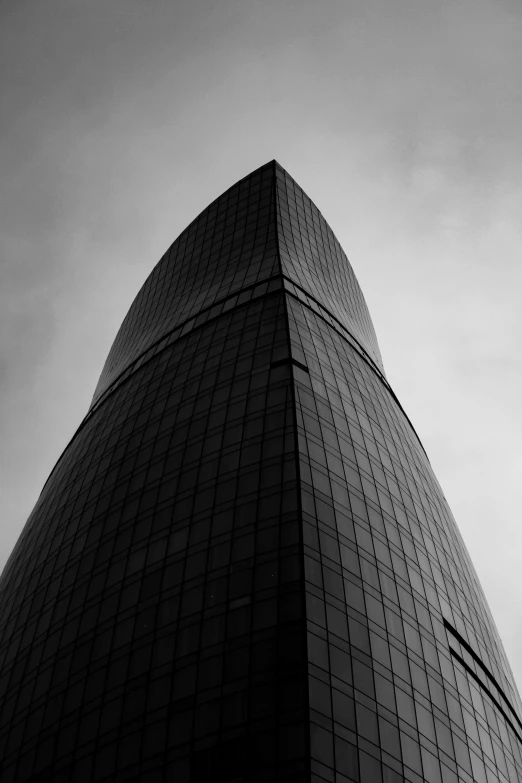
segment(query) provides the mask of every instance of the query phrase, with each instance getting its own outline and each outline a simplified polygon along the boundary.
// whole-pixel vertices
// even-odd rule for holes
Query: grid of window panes
[[[384,372],[376,336],[364,297],[350,264],[337,239],[316,206],[288,174],[276,163],[276,194],[278,229],[278,242],[282,273],[319,301],[332,315],[337,317],[357,339],[380,370]]]
[[[274,163],[271,162],[239,181],[211,204],[183,231],[155,267],[133,303],[120,329],[109,354],[95,393],[95,400],[129,363],[141,355],[145,349],[179,324],[221,298],[266,278],[279,271],[280,266],[276,246],[274,178]]]
[[[240,779],[249,765],[249,780],[305,780],[307,739],[305,636],[300,535],[297,501],[294,412],[282,291],[225,314],[184,336],[134,373],[87,422],[66,454],[66,464],[53,475],[10,563],[11,588],[1,607],[10,619],[2,649],[0,736],[0,776],[3,781],[216,780]]]
[[[382,781],[511,783],[522,780],[521,728],[506,702],[516,705],[514,686],[471,564],[422,449],[397,405],[367,361],[328,323],[294,297],[288,297],[292,356],[309,371],[294,367],[296,394],[307,607],[312,770],[316,780]],[[452,653],[444,621],[460,632],[481,657],[509,700],[504,702],[478,667],[462,666]]]

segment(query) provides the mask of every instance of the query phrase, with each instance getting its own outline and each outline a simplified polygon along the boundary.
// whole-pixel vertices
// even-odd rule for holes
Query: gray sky
[[[275,157],[317,203],[352,261],[372,314],[389,380],[422,439],[474,561],[519,684],[522,690],[521,380],[522,202],[522,7],[517,0],[237,0],[3,0],[0,4],[0,383],[1,567],[9,554],[49,472],[86,411],[112,340],[136,292],[165,249],[196,214],[236,180]]]

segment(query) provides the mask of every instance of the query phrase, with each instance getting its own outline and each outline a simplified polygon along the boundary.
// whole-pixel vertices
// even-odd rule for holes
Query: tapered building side
[[[520,783],[522,776],[520,702],[507,660],[470,559],[419,439],[388,384],[367,306],[346,256],[316,206],[275,161],[248,175],[210,205],[177,239],[149,276],[122,324],[99,381],[90,410],[50,476],[0,579],[0,782],[41,781],[173,783],[264,781],[354,783]]]

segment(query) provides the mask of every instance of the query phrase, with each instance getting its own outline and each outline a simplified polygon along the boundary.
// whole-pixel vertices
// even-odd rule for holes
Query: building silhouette
[[[261,781],[356,783],[515,783],[522,780],[520,701],[507,660],[469,556],[418,437],[387,382],[369,313],[349,262],[323,216],[292,179],[274,160],[241,180],[204,210],[170,247],[139,292],[114,342],[86,417],[54,468],[0,579],[0,781],[183,783]]]

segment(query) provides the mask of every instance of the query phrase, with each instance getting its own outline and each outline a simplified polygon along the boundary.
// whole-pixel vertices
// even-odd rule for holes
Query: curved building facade
[[[176,783],[270,781],[352,783],[521,783],[522,775],[520,702],[508,663],[469,556],[418,437],[387,382],[368,309],[349,262],[323,216],[275,160],[233,185],[190,224],[158,263],[131,306],[105,364],[89,412],[53,470],[0,579],[0,780],[4,783],[39,781]]]

